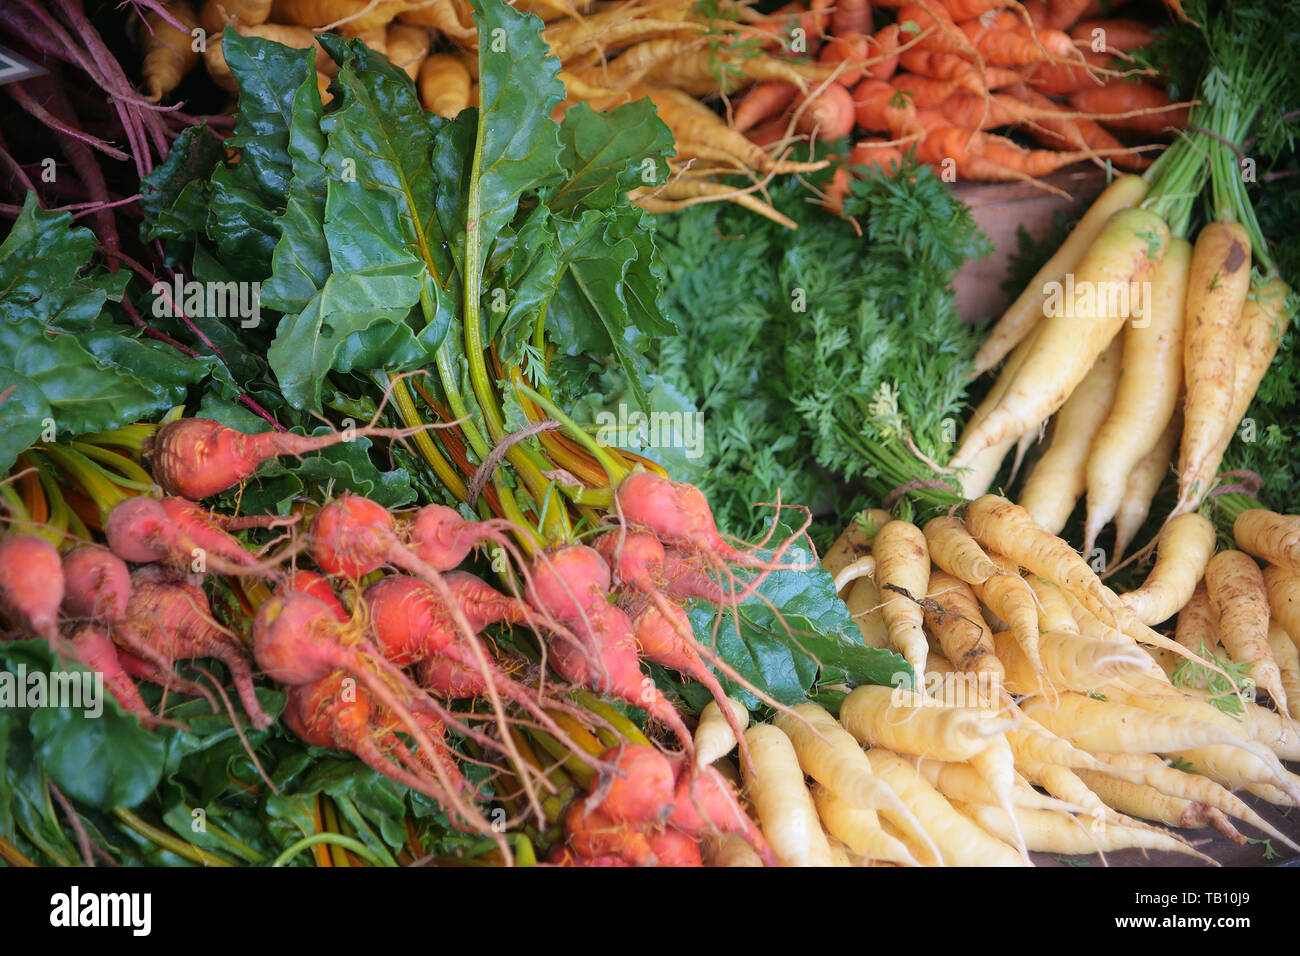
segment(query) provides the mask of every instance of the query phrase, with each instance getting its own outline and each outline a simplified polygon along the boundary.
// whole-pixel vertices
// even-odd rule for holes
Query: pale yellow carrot
[[[916,674],[924,674],[928,647],[923,628],[923,610],[917,602],[927,592],[930,570],[930,561],[924,533],[912,523],[892,520],[879,530],[872,544],[872,552],[876,560],[875,582],[881,593],[882,612],[893,645],[911,665]]]
[[[923,529],[930,555],[934,563],[946,573],[971,585],[981,584],[1002,571],[984,551],[958,518],[944,515],[935,517],[927,523]]]
[[[979,600],[1007,625],[1024,655],[1036,670],[1042,667],[1039,648],[1038,610],[1033,590],[1021,575],[1015,561],[995,552],[990,557],[1003,573],[991,577],[974,589]]]
[[[1192,479],[1191,483],[1199,488],[1213,485],[1224,455],[1278,349],[1290,318],[1286,305],[1290,287],[1279,278],[1274,278],[1252,292],[1242,307],[1237,323],[1235,338],[1238,344],[1231,404],[1224,421],[1224,429],[1204,460],[1200,475]]]
[[[1251,271],[1250,235],[1240,223],[1218,221],[1205,226],[1197,236],[1188,278],[1184,351],[1184,375],[1187,393],[1184,405],[1184,424],[1179,456],[1179,499],[1175,512],[1194,510],[1210,489],[1204,481],[1206,462],[1225,430],[1232,403],[1238,353],[1236,335],[1238,320],[1249,290]]]
[[[1291,572],[1300,574],[1300,515],[1283,515],[1264,509],[1251,509],[1243,512],[1234,522],[1233,533],[1239,547],[1251,554]]]
[[[1119,563],[1149,514],[1152,502],[1171,470],[1171,462],[1181,434],[1181,411],[1177,411],[1154,448],[1140,459],[1129,474],[1120,504],[1114,518],[1115,542],[1112,563]]]
[[[1065,631],[1078,633],[1079,628],[1069,601],[1058,586],[1034,574],[1026,575],[1026,580],[1034,594],[1038,607],[1039,631]]]
[[[737,745],[737,739],[730,723],[722,712],[716,701],[711,701],[703,708],[694,736],[697,765],[702,768],[729,754]],[[747,709],[741,702],[727,697],[727,702],[741,728],[749,724],[749,714]]]
[[[1206,568],[1205,578],[1211,606],[1216,613],[1220,640],[1234,661],[1250,665],[1250,676],[1256,686],[1267,692],[1281,711],[1287,712],[1287,699],[1277,664],[1269,648],[1268,631],[1270,616],[1268,599],[1262,574],[1254,560],[1243,552],[1228,549],[1215,555]]]
[[[1271,564],[1263,570],[1263,575],[1269,602],[1271,618],[1277,622],[1296,645],[1300,649],[1300,573]]]
[[[853,852],[867,859],[898,863],[909,866],[920,865],[902,841],[885,833],[874,810],[864,809],[845,801],[824,785],[816,782],[811,789],[814,802],[826,831],[849,847]]]
[[[1156,563],[1140,588],[1121,595],[1121,600],[1144,624],[1157,625],[1174,615],[1190,601],[1214,551],[1216,538],[1213,522],[1198,513],[1189,513],[1173,517],[1161,530]]]
[[[1117,336],[1098,358],[1057,413],[1050,444],[1027,478],[1020,496],[1020,503],[1041,527],[1054,534],[1060,534],[1085,489],[1085,475],[1094,438],[1112,410],[1121,375],[1121,358],[1124,354],[1122,337]]]
[[[148,99],[155,103],[177,88],[188,73],[197,65],[200,55],[190,32],[199,26],[199,21],[191,6],[182,0],[170,0],[164,7],[170,17],[181,24],[180,29],[155,10],[146,12],[141,43],[144,55],[142,69]]]
[[[886,747],[897,752],[961,762],[965,762],[988,746],[1009,727],[1009,721],[990,711],[976,708],[946,706],[920,694],[905,690],[875,685],[863,685],[853,690],[841,705],[840,722],[857,740],[866,745]]]
[[[925,778],[914,766],[890,751],[873,748],[868,754],[874,769],[912,811],[939,848],[941,856],[937,860],[912,838],[904,838],[916,858],[925,864],[964,866],[1021,866],[1024,862],[1015,849],[984,831],[958,812]],[[905,833],[907,824],[886,811],[882,811],[887,822]]]
[[[998,405],[974,430],[950,464],[954,467],[965,467],[982,450],[1012,435],[1020,435],[1061,408],[1130,315],[1117,298],[1112,309],[1109,296],[1080,297],[1045,316],[1039,335],[1019,374]],[[1147,282],[1162,258],[1169,239],[1168,227],[1156,214],[1140,209],[1123,209],[1110,218],[1075,270],[1075,288],[1096,289],[1131,288],[1133,283]]]
[[[756,812],[764,836],[782,864],[788,866],[832,866],[831,853],[810,794],[806,786],[793,744],[783,732],[772,724],[757,724],[745,731],[751,759],[744,769],[749,798]]]
[[[863,577],[855,581],[850,587],[846,602],[847,607],[862,636],[865,647],[890,648],[889,630],[883,615],[881,593],[870,577]]]
[[[942,614],[930,609],[925,611],[925,624],[929,633],[937,639],[944,655],[959,670],[990,673],[994,681],[1001,682],[1003,675],[1003,669],[994,652],[991,632],[981,617],[978,599],[967,583],[942,571],[931,572],[927,598],[947,611]]]
[[[1066,240],[1036,274],[994,327],[973,360],[973,375],[979,375],[995,366],[1041,319],[1049,283],[1064,283],[1066,275],[1074,272],[1113,214],[1140,202],[1147,192],[1147,183],[1140,176],[1126,175],[1116,178],[1093,203]]]
[[[1118,512],[1129,476],[1141,458],[1155,448],[1174,413],[1182,384],[1185,301],[1192,246],[1184,239],[1174,237],[1152,280],[1142,319],[1126,324],[1123,334],[1123,374],[1118,385],[1112,409],[1095,436],[1086,464],[1087,510],[1083,553],[1090,554],[1100,531]]]
[[[1300,654],[1286,631],[1275,621],[1271,621],[1268,634],[1268,643],[1274,660],[1279,671],[1280,683],[1288,701],[1287,712],[1293,719],[1300,719]]]

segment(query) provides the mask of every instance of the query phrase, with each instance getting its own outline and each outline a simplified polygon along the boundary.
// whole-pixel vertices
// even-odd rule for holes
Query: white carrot
[[[1085,476],[1093,441],[1113,407],[1120,379],[1123,342],[1118,335],[1099,357],[1056,415],[1051,442],[1027,478],[1020,496],[1020,503],[1041,527],[1054,534],[1060,534],[1085,489]]]
[[[1287,699],[1278,667],[1269,648],[1268,631],[1270,617],[1269,604],[1262,574],[1255,561],[1243,552],[1228,550],[1215,555],[1207,566],[1205,578],[1211,605],[1217,615],[1220,640],[1234,661],[1252,666],[1250,674],[1256,686],[1266,691],[1281,711],[1287,711]]]
[[[1142,586],[1121,596],[1121,600],[1143,624],[1152,625],[1162,623],[1185,606],[1192,597],[1215,549],[1215,530],[1212,522],[1198,512],[1175,516],[1161,529],[1156,562]],[[1196,652],[1200,648],[1188,648]]]
[[[873,749],[867,753],[874,769],[913,812],[940,849],[941,855],[938,859],[924,850],[912,837],[907,840],[914,854],[922,863],[961,866],[1019,866],[1024,864],[1019,854],[1010,846],[987,833],[958,812],[924,777],[916,768],[895,754],[885,750]],[[907,834],[907,824],[888,811],[882,811],[882,817]]]
[[[1183,338],[1187,277],[1191,256],[1191,245],[1184,239],[1174,237],[1152,280],[1142,321],[1129,322],[1122,335],[1123,372],[1110,413],[1097,432],[1086,464],[1087,512],[1083,553],[1090,554],[1101,529],[1113,519],[1120,507],[1128,477],[1143,456],[1155,448],[1174,413],[1182,383],[1183,367]]]
[[[703,708],[694,736],[697,765],[702,768],[727,755],[736,747],[738,742],[730,723],[720,709],[716,701],[711,701]],[[747,727],[749,720],[749,713],[743,704],[732,698],[727,698],[728,705],[733,712],[740,727]]]
[[[882,611],[893,645],[911,665],[917,675],[924,674],[928,646],[923,628],[923,610],[917,602],[927,592],[930,569],[930,560],[924,534],[916,526],[904,521],[889,521],[876,535],[871,549],[876,561],[875,583],[881,592]]]
[[[831,851],[820,824],[815,807],[804,781],[793,744],[776,726],[758,723],[744,733],[752,758],[745,768],[745,780],[751,802],[755,809],[764,835],[780,862],[787,866],[832,866]]]

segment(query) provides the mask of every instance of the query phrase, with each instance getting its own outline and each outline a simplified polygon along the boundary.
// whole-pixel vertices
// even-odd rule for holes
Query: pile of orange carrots
[[[756,83],[734,108],[731,124],[762,145],[787,143],[792,132],[828,141],[859,133],[845,165],[891,167],[909,147],[944,180],[1024,180],[1036,183],[1045,175],[1081,160],[1108,161],[1132,170],[1148,166],[1150,144],[1128,145],[1119,138],[1162,139],[1186,124],[1188,105],[1172,102],[1164,89],[1135,64],[1132,53],[1155,40],[1155,27],[1134,19],[1098,16],[1097,4],[1088,0],[1038,0],[1023,6],[1010,0],[884,0],[893,21],[873,30],[873,11],[865,0],[842,0],[834,6],[812,0],[810,11],[797,3],[782,8],[791,23],[786,36],[810,36],[819,63],[838,67],[831,81],[804,97],[791,84],[774,81]],[[851,182],[848,171],[838,171],[827,192],[827,205],[838,210]],[[1028,148],[991,130],[1015,128],[1043,148]]]

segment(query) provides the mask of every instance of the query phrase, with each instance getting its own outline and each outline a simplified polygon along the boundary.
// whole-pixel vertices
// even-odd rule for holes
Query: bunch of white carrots
[[[770,847],[786,865],[1023,865],[1029,851],[1073,855],[1141,848],[1208,859],[1172,828],[1217,830],[1241,844],[1235,820],[1291,847],[1297,846],[1233,792],[1242,790],[1283,807],[1300,797],[1300,779],[1280,762],[1300,759],[1300,728],[1288,717],[1296,674],[1295,610],[1283,598],[1300,563],[1300,519],[1250,511],[1239,522],[1239,544],[1272,563],[1265,572],[1238,550],[1214,553],[1213,528],[1199,515],[1186,515],[1168,527],[1158,560],[1144,586],[1121,596],[1108,589],[1064,541],[1040,529],[1023,508],[991,494],[970,504],[965,520],[939,516],[920,528],[876,510],[859,515],[823,559],[823,568],[836,577],[867,645],[893,648],[907,658],[919,680],[916,689],[864,686],[849,692],[836,717],[812,704],[745,731],[754,772],[747,776],[748,794]],[[714,760],[735,743],[717,714],[705,713],[696,735],[698,761]],[[1267,708],[1225,681],[1246,667],[1277,710]],[[754,858],[729,837],[714,847],[713,862],[748,865]],[[1176,640],[1151,628],[1178,614]],[[1210,656],[1221,640],[1232,661]],[[1197,688],[1192,677],[1208,677],[1215,690]],[[1270,663],[1289,676],[1273,680]]]
[[[388,1],[378,4],[335,2],[324,0],[206,0],[198,10],[186,0],[141,0],[139,5],[148,8],[142,30],[142,75],[148,97],[156,102],[172,94],[201,60],[211,81],[233,93],[238,87],[223,53],[223,32],[227,26],[242,36],[270,40],[299,50],[314,46],[323,26],[357,39],[407,73],[416,85],[426,110],[451,119],[462,110],[477,103],[477,60],[473,53],[475,31],[465,6],[463,29],[449,3],[427,8]],[[330,102],[329,83],[338,65],[317,45],[317,80],[324,101]],[[397,11],[407,6],[415,8],[396,20]],[[450,45],[437,43],[441,34],[454,42]],[[195,35],[202,36],[203,43],[195,43]]]
[[[1186,133],[1142,176],[1120,176],[1108,186],[992,330],[972,363],[976,376],[1001,365],[999,377],[971,417],[950,465],[962,471],[963,495],[972,499],[988,490],[1009,451],[1016,450],[1013,478],[1022,457],[1054,418],[1049,444],[1024,483],[1018,499],[1046,531],[1061,533],[1080,498],[1087,498],[1082,550],[1090,555],[1102,530],[1115,522],[1114,562],[1133,540],[1172,461],[1177,471],[1177,497],[1168,517],[1194,512],[1213,489],[1226,450],[1272,361],[1297,306],[1291,288],[1278,273],[1268,241],[1260,229],[1238,163],[1238,152],[1264,122],[1261,105],[1285,78],[1273,61],[1279,41],[1274,30],[1228,11],[1204,27],[1211,60]],[[1193,228],[1204,196],[1211,212],[1198,232]]]
[[[1195,511],[1216,482],[1223,456],[1278,348],[1293,312],[1289,286],[1278,276],[1251,278],[1251,236],[1239,222],[1219,221],[1206,225],[1193,242],[1173,236],[1162,219],[1140,206],[1149,184],[1138,176],[1123,176],[1112,182],[994,328],[974,360],[977,375],[1005,359],[997,381],[972,414],[951,465],[963,470],[963,494],[974,498],[989,488],[1009,451],[1016,450],[1013,473],[1050,420],[1055,424],[1046,447],[1025,480],[1018,499],[1044,530],[1061,533],[1081,497],[1087,500],[1082,550],[1090,555],[1102,530],[1115,523],[1114,561],[1118,561],[1136,536],[1173,461],[1177,466],[1179,495],[1170,517]]]

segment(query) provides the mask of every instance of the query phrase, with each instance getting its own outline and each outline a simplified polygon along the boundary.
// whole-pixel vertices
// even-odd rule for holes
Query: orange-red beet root
[[[64,554],[62,561],[65,589],[62,605],[65,612],[72,617],[111,622],[119,619],[125,614],[132,587],[130,573],[125,563],[108,549],[94,543],[79,546]]]
[[[195,500],[212,496],[233,487],[253,475],[264,460],[282,455],[300,456],[358,437],[382,436],[397,438],[407,433],[395,429],[364,428],[313,437],[271,431],[248,435],[209,419],[186,418],[164,425],[149,440],[144,450],[145,465],[162,488],[171,494]]]
[[[64,597],[64,576],[58,550],[43,538],[28,534],[15,534],[0,541],[0,610],[22,627],[36,635],[58,643],[57,625],[58,613]]]
[[[609,772],[593,777],[588,789],[604,813],[616,822],[640,825],[661,824],[673,811],[675,796],[674,769],[672,763],[655,748],[641,744],[625,744],[602,753],[601,759],[613,766]]]

